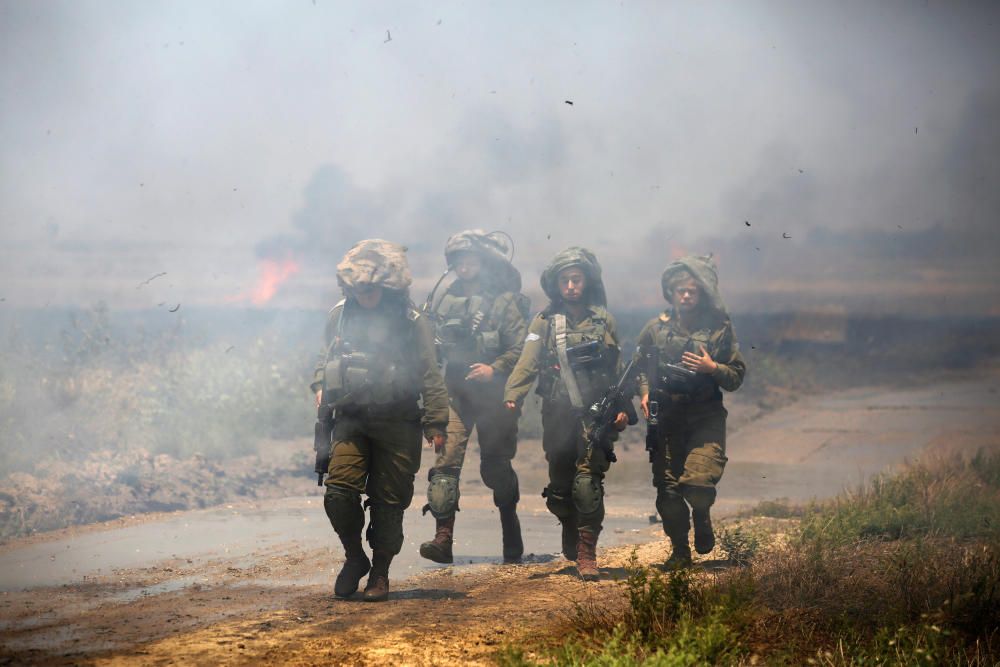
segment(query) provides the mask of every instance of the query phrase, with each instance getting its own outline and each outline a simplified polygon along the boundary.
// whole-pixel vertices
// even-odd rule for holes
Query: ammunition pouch
[[[324,370],[324,390],[336,405],[384,405],[407,402],[415,399],[418,391],[414,380],[401,364],[379,358],[370,353],[354,351],[329,357]]]

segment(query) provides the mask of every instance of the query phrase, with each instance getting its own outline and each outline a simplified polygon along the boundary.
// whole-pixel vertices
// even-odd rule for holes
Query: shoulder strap
[[[568,359],[567,350],[566,318],[564,314],[558,313],[553,316],[556,349],[558,355],[561,377],[566,387],[571,405],[578,410],[583,408],[583,401],[581,393]]]

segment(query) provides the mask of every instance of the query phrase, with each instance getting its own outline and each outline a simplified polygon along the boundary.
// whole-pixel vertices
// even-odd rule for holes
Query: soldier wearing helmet
[[[616,321],[606,308],[606,298],[599,264],[594,254],[585,248],[571,247],[556,255],[541,276],[541,286],[550,300],[548,307],[531,321],[522,353],[506,384],[504,398],[507,408],[513,411],[520,407],[536,378],[538,382],[537,392],[542,398],[543,447],[548,465],[549,483],[544,492],[548,509],[559,519],[562,527],[562,551],[566,558],[577,562],[578,573],[584,580],[596,580],[599,576],[596,561],[596,547],[604,516],[603,481],[609,462],[603,448],[588,448],[582,416],[584,409],[598,399],[614,380],[621,367]],[[620,412],[615,423],[619,431],[625,427],[627,416]]]
[[[439,356],[444,365],[444,374],[451,407],[446,446],[438,450],[435,464],[429,472],[428,499],[425,511],[430,511],[437,521],[435,538],[421,545],[419,554],[435,562],[451,564],[456,514],[460,494],[459,479],[470,434],[476,428],[481,457],[480,472],[484,484],[492,490],[494,503],[500,514],[504,562],[519,562],[523,553],[523,543],[516,509],[520,496],[517,476],[511,464],[517,449],[517,414],[504,409],[502,401],[504,383],[519,357],[527,330],[528,300],[522,295],[520,274],[508,260],[509,246],[502,234],[467,229],[449,238],[444,249],[449,272],[455,272],[456,278],[439,297],[433,290],[425,306],[425,312],[434,323]]]
[[[408,290],[411,280],[403,246],[379,239],[362,241],[352,248],[337,267],[338,281],[346,297],[331,310],[326,327],[325,345],[311,386],[318,400],[332,406],[336,415],[324,502],[325,510],[345,550],[345,562],[334,583],[337,597],[350,597],[358,588],[361,578],[369,574],[363,598],[368,601],[382,601],[388,598],[388,569],[403,543],[402,519],[413,495],[414,476],[420,465],[421,435],[439,447],[444,446],[448,416],[448,400],[445,385],[436,362],[433,333],[427,321],[411,306]],[[364,507],[371,508],[367,539],[372,550],[371,561],[362,546],[361,534],[365,524]],[[360,495],[368,495],[363,508]]]
[[[661,288],[670,308],[646,324],[636,343],[649,362],[640,377],[639,388],[643,413],[649,420],[651,408],[657,419],[656,446],[652,453],[653,485],[657,488],[656,506],[673,547],[668,566],[686,566],[692,562],[688,535],[693,520],[695,550],[701,554],[710,553],[715,541],[709,512],[727,460],[725,455],[727,410],[723,406],[721,390],[735,391],[742,385],[746,370],[726,307],[719,292],[716,268],[710,257],[688,256],[671,263],[661,275]]]

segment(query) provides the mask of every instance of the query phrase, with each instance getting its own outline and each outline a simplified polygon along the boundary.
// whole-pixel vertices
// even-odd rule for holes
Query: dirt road
[[[573,567],[556,554],[559,532],[536,494],[526,492],[522,511],[527,548],[534,553],[523,566],[498,565],[499,541],[496,512],[473,478],[479,462],[470,460],[458,524],[458,563],[450,567],[434,566],[415,557],[416,544],[430,536],[430,520],[411,509],[406,518],[407,545],[393,568],[391,601],[380,605],[333,599],[329,588],[341,556],[317,496],[145,517],[53,533],[4,545],[0,553],[0,663],[94,664],[210,664],[266,661],[290,664],[420,664],[488,662],[499,645],[537,631],[577,600],[599,597],[614,586],[633,547],[613,546],[600,555],[604,580],[588,585],[575,579]],[[876,389],[854,390],[802,401],[742,426],[729,440],[730,463],[721,487],[720,511],[778,496],[796,500],[831,495],[892,464],[930,452],[942,455],[1000,446],[1000,373],[907,391]],[[653,498],[642,450],[624,451],[608,480],[609,521],[601,545],[637,543],[641,562],[657,562],[667,555],[657,527],[648,523]],[[534,489],[545,474],[536,451],[526,442],[517,461],[524,489]],[[719,561],[720,554],[710,554],[704,562]]]

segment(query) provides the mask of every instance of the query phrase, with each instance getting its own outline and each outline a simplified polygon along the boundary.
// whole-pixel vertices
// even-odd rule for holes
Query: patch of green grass
[[[943,461],[936,464],[917,464],[894,476],[883,475],[855,493],[844,495],[832,501],[810,506],[805,511],[801,525],[800,538],[803,542],[821,541],[833,544],[848,544],[859,539],[895,540],[926,535],[944,536],[959,539],[983,539],[1000,540],[1000,456],[980,453],[970,461]]]
[[[720,548],[732,564],[739,566],[747,566],[757,557],[762,548],[766,546],[768,539],[762,531],[754,530],[745,526],[738,525],[732,528],[726,527],[717,530],[717,538]]]

